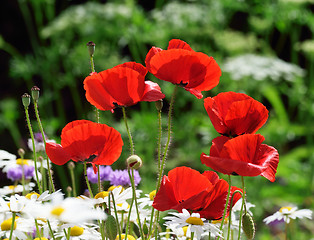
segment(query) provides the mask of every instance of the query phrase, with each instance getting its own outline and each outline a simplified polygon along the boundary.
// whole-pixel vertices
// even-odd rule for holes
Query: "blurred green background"
[[[20,146],[29,151],[25,143],[29,135],[26,126],[20,96],[36,84],[41,90],[39,109],[45,131],[49,138],[59,140],[60,132],[69,121],[80,119],[95,120],[93,108],[86,100],[82,82],[90,72],[90,64],[86,44],[90,40],[96,43],[95,67],[98,72],[128,61],[134,61],[144,64],[146,54],[152,45],[166,49],[169,39],[178,38],[188,42],[193,49],[213,56],[223,70],[220,84],[212,90],[204,93],[204,97],[214,96],[223,91],[243,92],[262,102],[270,112],[268,122],[257,132],[265,136],[265,143],[279,149],[280,160],[275,182],[271,183],[262,177],[246,178],[248,201],[257,205],[253,211],[255,215],[258,239],[283,239],[280,226],[270,228],[262,223],[262,219],[288,204],[295,204],[300,208],[313,208],[314,204],[314,57],[314,2],[310,0],[263,0],[219,0],[182,1],[158,0],[154,1],[140,0],[85,1],[57,0],[12,0],[2,2],[0,13],[0,66],[1,87],[0,104],[0,148],[15,154]],[[203,102],[182,89],[178,90],[173,117],[173,136],[165,172],[175,167],[183,165],[202,171],[209,169],[200,163],[199,157],[202,152],[209,153],[211,141],[217,135],[203,106]],[[127,109],[128,116],[137,154],[142,157],[144,165],[140,171],[142,178],[141,189],[146,193],[154,189],[156,163],[157,129],[158,120],[154,103],[143,102]],[[101,112],[101,122],[114,127],[122,133],[125,144],[123,154],[112,168],[125,168],[124,161],[129,153],[128,141],[120,109],[116,109],[115,113]],[[293,228],[294,239],[310,239],[314,234],[314,227],[312,221],[299,221]],[[158,83],[166,95],[163,111],[163,123],[165,131],[168,105],[173,87],[170,83],[161,81],[149,74],[148,78]],[[59,173],[67,171],[66,167],[55,168],[58,184],[65,190],[69,178]],[[39,131],[31,108],[34,131]],[[240,179],[232,177],[233,185],[240,186]],[[78,166],[77,175],[79,175],[82,167]]]

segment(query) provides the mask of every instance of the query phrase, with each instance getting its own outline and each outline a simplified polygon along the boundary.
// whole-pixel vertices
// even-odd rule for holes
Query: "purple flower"
[[[120,185],[125,186],[129,185],[130,187],[131,185],[131,184],[128,173],[127,169],[123,170],[117,170],[113,171],[111,175],[110,176],[110,184],[116,186]],[[136,186],[140,183],[141,179],[141,178],[138,171],[134,170],[134,183]]]
[[[34,166],[22,165],[24,166],[19,165],[19,166],[8,169],[7,174],[7,178],[11,179],[13,181],[18,181],[22,179],[23,169],[24,167],[24,175],[25,179],[31,179],[34,175]]]
[[[111,167],[109,166],[99,166],[100,180],[103,181],[108,181],[113,171]],[[87,170],[87,174],[88,180],[92,183],[97,183],[98,181],[98,173],[95,174],[93,169],[92,167],[88,167]]]

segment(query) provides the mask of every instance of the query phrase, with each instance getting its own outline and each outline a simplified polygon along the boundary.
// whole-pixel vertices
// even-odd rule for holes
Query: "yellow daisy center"
[[[183,229],[184,236],[186,236],[188,228],[188,226],[185,226],[181,229]]]
[[[128,234],[127,236],[127,240],[136,240],[133,236]],[[125,234],[121,234],[121,238],[122,240],[125,239]],[[118,234],[115,240],[119,240],[119,236]]]
[[[11,229],[12,222],[12,218],[8,218],[10,219],[4,220],[1,224],[1,230],[3,231],[7,231]],[[16,221],[14,221],[14,225],[13,230],[17,229],[16,228]]]
[[[285,210],[291,211],[292,207],[284,207],[280,208],[279,212],[283,213],[284,209]]]
[[[14,185],[9,185],[8,187],[10,190],[14,190],[15,188],[15,186]]]
[[[187,223],[194,225],[204,225],[203,220],[202,222],[201,218],[195,217],[190,217],[186,220],[186,224]]]
[[[29,165],[29,160],[25,159],[24,159],[18,158],[20,159],[16,159],[16,164],[21,165]]]
[[[32,199],[31,198],[32,195],[36,195],[38,199],[38,197],[41,195],[35,192],[33,192],[31,193],[26,194],[26,196],[24,196],[28,199]]]
[[[125,189],[120,185],[116,186],[111,186],[108,188],[108,192],[109,192],[119,187],[121,187],[121,189],[120,193],[122,193]]]
[[[76,226],[72,227],[71,228],[70,235],[73,236],[79,236],[83,234],[84,230],[84,228]]]
[[[52,209],[51,214],[56,216],[60,216],[64,211],[65,209],[59,206],[60,207],[56,207]]]
[[[109,194],[109,192],[107,191],[104,191],[97,193],[94,198],[96,199],[100,198],[104,198],[108,196]]]
[[[33,239],[36,240],[48,240],[48,239],[44,237],[38,238],[39,237]]]
[[[149,193],[149,197],[151,201],[153,201],[155,196],[156,196],[156,190],[153,190],[153,191]]]

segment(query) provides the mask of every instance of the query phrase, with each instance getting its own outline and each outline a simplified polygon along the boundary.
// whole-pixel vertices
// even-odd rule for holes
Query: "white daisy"
[[[140,202],[139,207],[141,208],[145,208],[143,207],[147,206],[151,207],[153,203],[154,199],[154,198],[156,195],[156,190],[154,190],[148,194],[145,194],[145,197],[138,199],[139,204]]]
[[[3,166],[4,161],[5,163],[5,160],[16,160],[16,155],[10,153],[4,150],[0,150],[0,168],[4,167]]]
[[[59,193],[60,194],[55,194],[52,198],[51,202],[47,202],[43,204],[37,204],[35,209],[34,207],[30,212],[34,218],[56,219],[63,223],[67,223],[74,224],[85,222],[92,220],[103,220],[106,218],[106,214],[102,210],[94,208],[90,201],[86,201],[80,198],[68,198],[64,199],[63,194]]]
[[[200,214],[198,213],[194,213],[190,214],[186,209],[182,209],[182,213],[169,213],[175,216],[164,217],[165,220],[170,220],[165,223],[165,225],[169,227],[181,228],[185,226],[188,226],[187,232],[188,236],[190,233],[194,233],[194,236],[199,240],[204,233],[210,231],[212,236],[216,237],[217,236],[221,236],[222,233],[220,231],[215,225],[207,222],[205,222],[206,218],[200,218]]]
[[[19,239],[24,240],[28,238],[26,234],[30,232],[32,230],[30,226],[26,220],[26,224],[25,225],[25,221],[23,218],[15,217],[14,226],[13,230],[12,239]],[[0,224],[1,229],[0,233],[0,237],[9,238],[12,224],[12,218],[10,218],[3,220]]]
[[[299,208],[295,207],[287,206],[289,207],[284,207],[280,208],[280,210],[276,212],[272,215],[265,218],[263,221],[267,224],[276,220],[280,221],[281,220],[283,219],[287,224],[291,221],[289,220],[292,219],[301,218],[299,219],[305,218],[312,219],[312,211],[308,209],[306,209],[296,210]]]
[[[19,185],[13,186],[15,185],[8,185],[10,186],[5,186],[2,188],[0,188],[0,196],[9,195],[9,194],[22,193],[23,191],[23,185]],[[24,185],[26,191],[30,191],[36,186],[35,183],[31,182],[28,183]]]
[[[98,227],[97,225],[91,224],[87,225],[85,224],[73,225],[65,224],[61,226],[61,230],[57,233],[56,232],[55,237],[61,237],[61,240],[67,240],[66,235],[65,237],[64,229],[68,234],[68,230],[70,227],[70,235],[69,239],[74,240],[98,240],[102,239],[100,232],[96,230]]]

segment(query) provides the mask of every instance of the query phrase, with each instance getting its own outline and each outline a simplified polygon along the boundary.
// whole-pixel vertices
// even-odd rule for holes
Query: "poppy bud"
[[[245,212],[242,217],[242,227],[244,232],[246,236],[249,240],[253,239],[255,235],[255,227],[253,218],[249,213]]]
[[[28,108],[28,107],[30,104],[30,95],[26,93],[25,92],[22,96],[22,102],[24,107],[27,108]]]
[[[26,151],[22,148],[19,148],[18,151],[18,155],[21,157],[19,158],[24,158],[25,152]]]
[[[69,170],[73,170],[75,167],[75,165],[72,161],[68,163],[68,168]]]
[[[37,86],[33,86],[31,89],[31,94],[34,101],[37,102],[39,98],[39,94],[40,90]]]
[[[88,48],[88,50],[90,57],[93,57],[95,50],[95,43],[91,41],[90,40],[87,44]]]
[[[108,215],[106,220],[105,223],[105,233],[107,238],[109,238],[109,240],[115,240],[117,235],[117,231],[118,232],[116,219],[111,215]]]
[[[146,222],[143,224],[143,232],[146,236],[149,232],[149,230],[147,225]]]
[[[157,111],[161,112],[161,111],[163,107],[163,100],[161,99],[157,101],[156,100],[155,104]]]
[[[127,166],[130,168],[134,169],[138,169],[142,166],[142,162],[141,158],[137,155],[130,155],[132,156],[128,157],[127,162]]]

